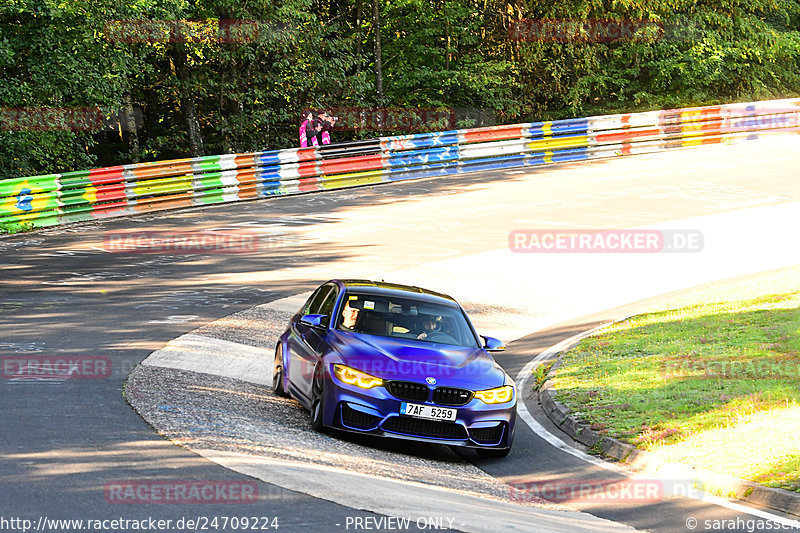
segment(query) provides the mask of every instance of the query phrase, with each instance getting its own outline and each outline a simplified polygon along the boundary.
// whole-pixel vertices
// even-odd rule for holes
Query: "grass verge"
[[[5,234],[14,234],[28,232],[36,229],[35,224],[28,222],[21,223],[11,224],[0,223],[0,235]]]
[[[765,283],[741,282],[713,291],[713,303],[706,303],[712,293],[700,293],[684,307],[637,316],[614,325],[585,340],[562,356],[563,363],[553,376],[553,384],[559,392],[559,400],[600,432],[654,453],[665,461],[687,463],[772,486],[800,492],[800,291],[800,269],[786,269]],[[755,286],[777,290],[769,295],[753,296]]]

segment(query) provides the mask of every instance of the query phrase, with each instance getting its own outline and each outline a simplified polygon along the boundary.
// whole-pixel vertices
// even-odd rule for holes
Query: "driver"
[[[439,324],[435,317],[430,316],[423,318],[421,325],[423,331],[415,338],[422,340],[426,339],[429,336],[437,331]]]
[[[348,301],[345,306],[342,313],[342,328],[349,331],[354,331],[358,318],[360,309],[350,306],[350,302]]]

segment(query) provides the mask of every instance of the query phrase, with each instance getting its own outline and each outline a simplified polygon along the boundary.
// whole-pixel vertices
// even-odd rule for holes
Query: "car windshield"
[[[355,332],[388,337],[474,348],[478,346],[477,341],[463,313],[459,307],[438,304],[414,299],[355,293],[346,293],[345,304],[338,316],[336,326],[338,330]]]

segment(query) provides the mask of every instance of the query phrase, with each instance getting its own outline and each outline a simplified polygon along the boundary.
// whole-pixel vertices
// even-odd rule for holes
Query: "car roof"
[[[347,290],[355,290],[360,293],[369,294],[380,294],[390,296],[412,298],[425,301],[458,306],[457,301],[448,295],[414,286],[378,281],[355,279],[345,279],[343,280],[332,280],[340,282]]]

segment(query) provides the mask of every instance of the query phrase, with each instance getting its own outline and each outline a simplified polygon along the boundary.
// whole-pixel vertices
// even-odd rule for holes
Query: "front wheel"
[[[319,365],[315,371],[312,386],[311,426],[315,431],[322,432],[326,431],[323,424],[325,407],[324,402],[324,379],[322,367]]]
[[[279,344],[276,348],[274,361],[273,382],[273,390],[276,395],[282,397],[287,397],[288,395],[284,387],[284,369],[282,351],[282,346]]]

